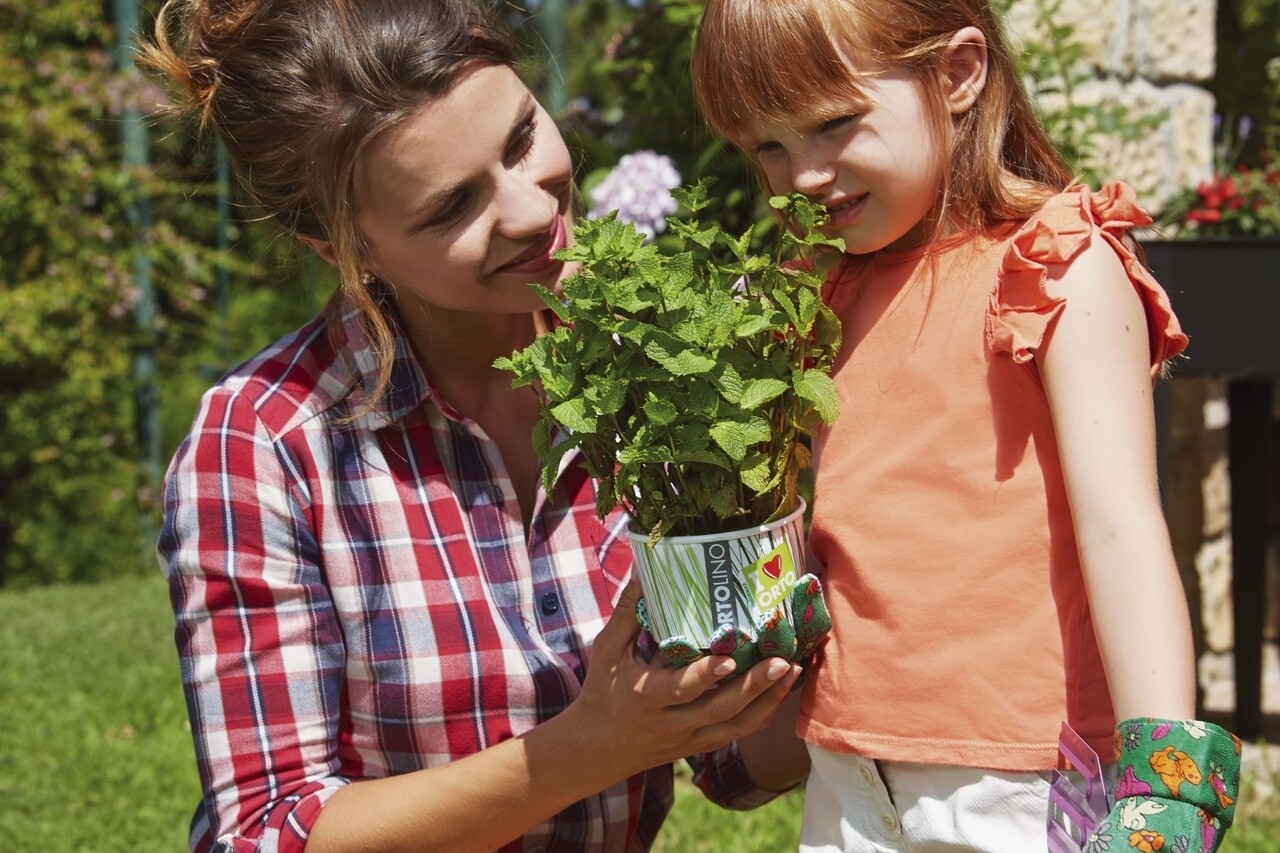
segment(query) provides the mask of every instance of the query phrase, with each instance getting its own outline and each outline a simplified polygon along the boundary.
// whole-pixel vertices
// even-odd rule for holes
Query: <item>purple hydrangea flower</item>
[[[680,185],[682,179],[670,158],[650,150],[641,150],[623,156],[614,168],[590,193],[592,205],[588,215],[592,217],[602,217],[615,210],[619,220],[633,224],[637,230],[651,239],[666,228],[666,217],[675,213],[678,206],[670,191]]]

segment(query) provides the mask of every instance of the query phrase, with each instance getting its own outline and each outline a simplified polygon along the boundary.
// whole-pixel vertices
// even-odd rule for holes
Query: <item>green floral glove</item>
[[[716,631],[710,639],[707,648],[699,648],[682,634],[658,641],[659,650],[676,666],[683,666],[708,655],[728,655],[736,662],[735,674],[741,673],[766,657],[783,657],[796,663],[806,659],[830,630],[831,624],[818,578],[810,573],[800,577],[791,590],[789,607],[794,620],[788,620],[782,607],[773,608],[756,622],[754,634],[736,626],[726,625]],[[643,630],[652,633],[644,598],[637,603],[636,613]]]
[[[1110,851],[1140,851],[1144,853],[1212,853],[1217,850],[1225,831],[1232,823],[1239,786],[1241,746],[1239,739],[1215,725],[1198,721],[1178,721],[1143,718],[1122,721],[1116,728],[1117,778],[1113,807],[1102,823],[1085,838],[1083,853],[1106,853]]]

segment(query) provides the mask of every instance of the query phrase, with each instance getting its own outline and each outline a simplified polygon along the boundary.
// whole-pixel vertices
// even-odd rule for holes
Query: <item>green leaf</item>
[[[586,401],[580,397],[576,397],[565,401],[551,408],[551,413],[558,423],[574,433],[595,433],[597,429],[597,419],[588,415]]]
[[[685,376],[705,374],[716,366],[715,360],[699,353],[678,349],[678,344],[666,339],[663,335],[664,340],[650,340],[644,346],[645,353],[674,376]]]
[[[564,303],[560,296],[557,295],[543,285],[537,283],[529,285],[539,297],[557,316],[563,322],[569,321],[569,316]]]
[[[736,462],[741,462],[745,457],[749,449],[755,445],[768,440],[771,434],[767,420],[756,416],[743,420],[724,420],[713,425],[710,430],[711,438]]]
[[[657,424],[663,426],[669,425],[679,417],[679,411],[674,402],[667,398],[658,396],[650,392],[644,404],[644,410],[647,416]]]
[[[720,364],[712,376],[721,395],[729,402],[738,405],[742,398],[746,385],[732,364],[726,363]]]
[[[834,383],[829,375],[817,369],[812,369],[804,372],[795,382],[795,390],[798,396],[814,405],[823,422],[829,425],[835,422],[839,409],[838,394]]]
[[[593,409],[599,415],[610,415],[619,411],[625,405],[628,388],[628,382],[616,379],[594,376],[588,378],[588,389],[584,395],[587,401],[594,404]]]
[[[556,475],[563,456],[579,445],[579,438],[572,436],[562,436],[561,440],[548,448],[546,455],[540,459],[542,464],[541,477],[544,491],[550,496],[553,492]]]
[[[789,388],[786,382],[772,378],[749,381],[737,404],[745,411],[752,411],[760,407],[784,393]]]
[[[618,462],[623,465],[631,465],[645,463],[667,463],[676,461],[670,448],[662,445],[652,445],[645,447],[627,447],[618,453]]]
[[[762,453],[754,453],[744,461],[740,473],[742,483],[758,494],[765,492],[771,479],[770,458],[768,454]]]

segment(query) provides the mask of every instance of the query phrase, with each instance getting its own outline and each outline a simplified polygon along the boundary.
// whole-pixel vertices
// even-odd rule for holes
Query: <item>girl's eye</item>
[[[845,128],[857,118],[857,114],[849,114],[830,119],[823,122],[819,127],[819,131],[824,133],[826,132],[837,131]]]
[[[780,143],[771,141],[758,144],[753,148],[753,152],[759,157],[767,156],[776,154],[783,149]]]

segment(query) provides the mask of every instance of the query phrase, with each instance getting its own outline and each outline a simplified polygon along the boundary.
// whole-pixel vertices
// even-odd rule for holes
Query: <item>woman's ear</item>
[[[323,260],[336,267],[337,263],[336,256],[332,244],[327,241],[307,236],[297,235],[295,238],[305,245],[317,254]]]
[[[950,112],[954,115],[962,114],[974,105],[985,85],[988,65],[987,46],[984,33],[976,27],[969,26],[956,31],[942,52],[943,83],[945,96]]]

